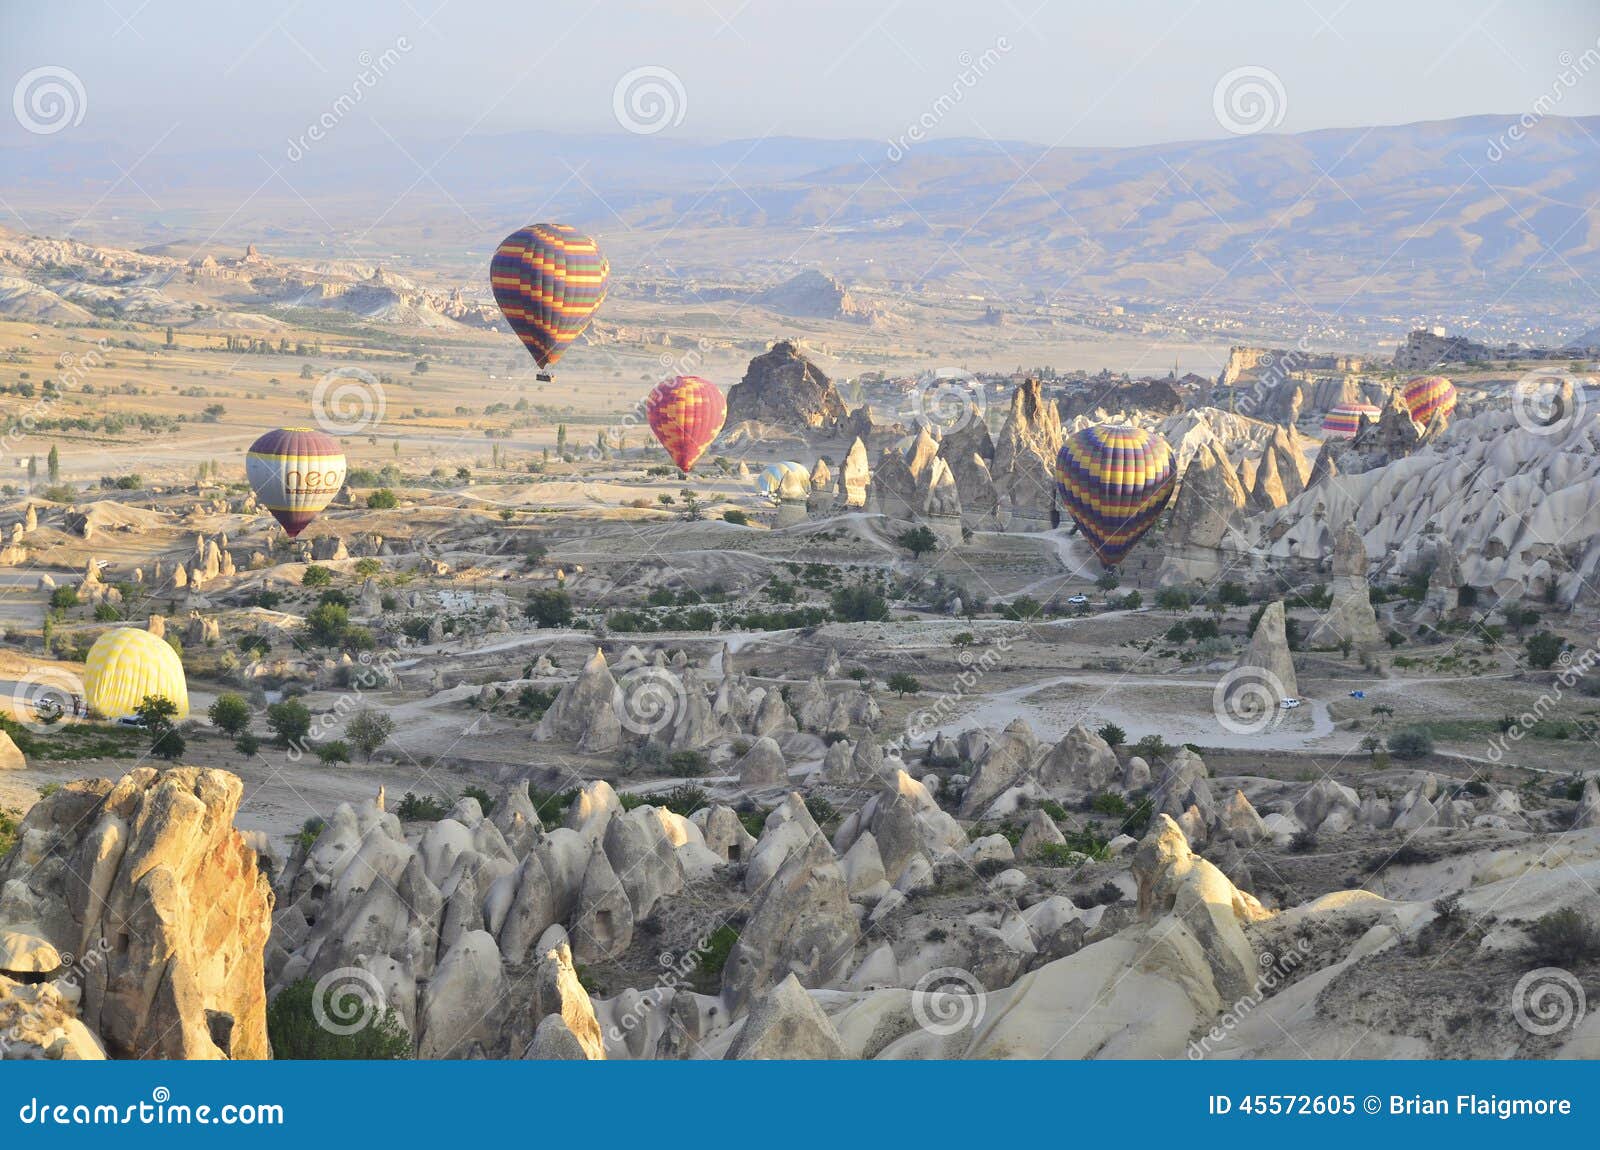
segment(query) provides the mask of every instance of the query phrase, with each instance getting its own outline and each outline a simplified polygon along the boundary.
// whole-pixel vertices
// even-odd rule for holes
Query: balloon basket
[[[550,373],[542,372],[536,373],[536,380],[542,382],[553,382],[553,377]]]

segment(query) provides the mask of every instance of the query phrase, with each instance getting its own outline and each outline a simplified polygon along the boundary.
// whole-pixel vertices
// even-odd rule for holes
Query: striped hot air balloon
[[[290,538],[296,538],[332,500],[344,483],[346,475],[346,458],[336,439],[319,430],[308,428],[282,428],[267,433],[256,440],[249,449],[246,459],[247,478],[259,501],[284,528]]]
[[[1450,380],[1441,376],[1425,376],[1412,379],[1407,382],[1402,392],[1402,397],[1411,414],[1413,420],[1420,425],[1426,426],[1435,414],[1442,413],[1447,417],[1454,411],[1457,403],[1457,392]]]
[[[1172,496],[1176,478],[1171,450],[1164,438],[1145,429],[1120,425],[1101,425],[1086,428],[1070,436],[1057,455],[1056,482],[1060,498],[1105,567],[1115,567],[1151,527]]]
[[[610,265],[594,240],[565,225],[542,223],[518,229],[501,242],[491,262],[491,283],[494,296],[506,319],[541,369],[548,369],[560,358],[567,346],[584,331],[605,297]],[[550,376],[541,370],[540,378],[548,380]]]
[[[1322,433],[1327,437],[1347,438],[1355,436],[1360,427],[1360,422],[1363,417],[1375,423],[1381,415],[1381,409],[1374,405],[1365,403],[1338,403],[1328,411],[1321,426]]]
[[[769,465],[761,470],[755,477],[755,483],[758,491],[764,496],[775,497],[780,493],[786,473],[798,474],[809,486],[810,472],[799,463],[791,461],[781,461]]]
[[[184,670],[178,654],[164,639],[136,627],[123,627],[106,632],[94,642],[87,657],[84,684],[85,700],[91,712],[107,719],[118,719],[133,716],[147,696],[165,697],[176,706],[175,721],[189,716],[189,702]]]
[[[710,381],[698,376],[677,376],[657,384],[645,401],[649,427],[683,473],[689,471],[722,429],[727,413],[727,402],[720,390]]]

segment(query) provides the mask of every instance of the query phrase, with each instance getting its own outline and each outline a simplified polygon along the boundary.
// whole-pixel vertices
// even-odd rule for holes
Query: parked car
[[[1299,708],[1303,702],[1300,698],[1294,697],[1285,697],[1279,701],[1279,706],[1286,709],[1290,709]]]
[[[1084,594],[1080,593],[1074,595],[1067,599],[1067,604],[1071,606],[1085,606],[1090,602],[1089,597]]]

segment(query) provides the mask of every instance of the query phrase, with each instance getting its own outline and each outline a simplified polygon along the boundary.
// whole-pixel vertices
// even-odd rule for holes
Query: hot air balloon
[[[508,322],[541,369],[548,369],[561,357],[567,345],[584,332],[605,297],[610,265],[594,240],[565,225],[542,223],[518,229],[501,242],[491,262],[491,283],[494,296]],[[549,372],[541,370],[537,378],[549,381]]]
[[[246,459],[247,478],[258,499],[284,528],[290,538],[294,538],[330,503],[346,479],[346,460],[337,440],[321,431],[309,428],[282,428],[267,433],[251,444]]]
[[[697,376],[677,376],[657,384],[646,399],[646,412],[650,428],[682,472],[688,472],[721,430],[727,414],[726,400],[718,388],[708,380]]]
[[[1105,567],[1115,567],[1154,523],[1172,495],[1176,477],[1170,447],[1160,435],[1132,426],[1104,425],[1085,428],[1070,436],[1059,452],[1056,463],[1056,481],[1061,500]]]
[[[1374,423],[1381,417],[1381,409],[1371,404],[1357,402],[1355,403],[1339,403],[1332,407],[1324,418],[1321,429],[1325,437],[1349,438],[1354,436],[1360,428],[1360,422],[1363,417]]]
[[[770,464],[756,475],[755,482],[758,491],[765,496],[776,498],[781,490],[786,473],[798,474],[809,486],[810,472],[799,463],[791,461],[783,461]]]
[[[189,703],[184,670],[178,654],[164,639],[136,627],[123,627],[106,632],[94,642],[87,657],[84,684],[85,700],[91,712],[107,719],[118,719],[133,716],[147,696],[165,697],[176,706],[175,721],[189,716]]]
[[[1447,378],[1440,376],[1423,376],[1409,380],[1402,391],[1402,398],[1411,413],[1412,419],[1420,425],[1426,426],[1437,412],[1447,416],[1454,412],[1457,402],[1457,390]]]

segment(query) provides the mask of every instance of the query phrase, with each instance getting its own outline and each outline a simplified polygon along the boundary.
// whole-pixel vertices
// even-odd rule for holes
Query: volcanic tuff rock
[[[1266,606],[1247,647],[1237,666],[1241,668],[1256,668],[1268,673],[1267,685],[1279,699],[1298,695],[1293,658],[1287,642],[1285,608],[1280,600]]]
[[[1367,579],[1368,558],[1361,535],[1353,523],[1346,522],[1336,539],[1333,556],[1332,602],[1328,611],[1319,621],[1306,641],[1313,646],[1338,646],[1347,641],[1359,650],[1371,650],[1383,645],[1384,633],[1379,625],[1371,602]]]
[[[1001,500],[1002,511],[1009,516],[1008,525],[1012,530],[1041,530],[1049,527],[1054,499],[1054,465],[1064,437],[1056,404],[1045,396],[1037,379],[1027,379],[1013,393],[1011,407],[995,447],[993,480]]]
[[[802,318],[843,319],[859,322],[869,321],[875,314],[873,310],[860,304],[844,285],[832,277],[816,269],[808,269],[754,297],[754,303],[782,314]]]
[[[779,341],[770,351],[752,359],[742,380],[728,390],[727,426],[752,420],[794,430],[810,428],[830,432],[845,420],[846,411],[842,400],[830,380],[789,341]]]
[[[34,805],[20,826],[17,847],[0,866],[0,932],[32,935],[60,952],[86,956],[79,1017],[113,1058],[269,1058],[263,953],[270,927],[272,892],[255,854],[232,824],[244,791],[239,778],[218,770],[184,767],[161,771],[139,766],[115,783],[96,779],[70,783]]]

